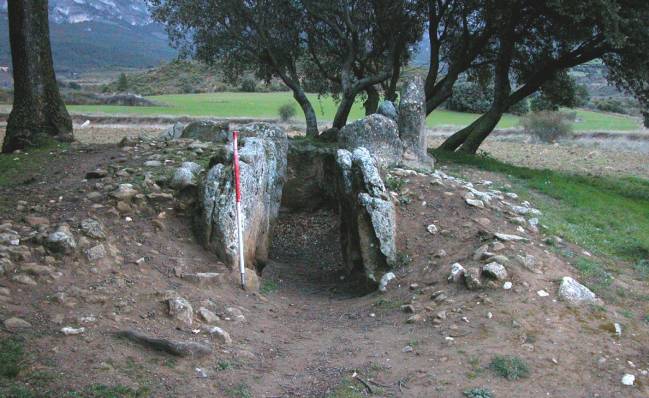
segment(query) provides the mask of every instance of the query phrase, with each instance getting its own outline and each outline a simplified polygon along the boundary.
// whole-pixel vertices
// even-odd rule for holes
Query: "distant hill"
[[[133,68],[147,68],[156,66],[175,57],[176,51],[169,47],[166,33],[161,25],[152,22],[143,0],[50,0],[50,31],[55,67],[58,72],[81,72],[100,69]],[[8,35],[7,5],[6,0],[0,0],[0,66],[10,65],[10,51]]]

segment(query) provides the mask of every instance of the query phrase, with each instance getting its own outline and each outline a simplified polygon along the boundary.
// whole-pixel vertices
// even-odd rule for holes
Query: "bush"
[[[486,89],[475,83],[466,82],[456,84],[453,88],[453,93],[446,103],[446,109],[459,112],[484,113],[487,112],[491,105],[491,97],[488,89]]]
[[[279,107],[278,112],[280,119],[284,122],[286,122],[292,119],[296,114],[296,110],[294,105],[290,103],[288,103]]]
[[[554,143],[559,139],[567,135],[571,132],[572,128],[567,115],[559,112],[543,111],[539,112],[533,112],[527,115],[522,118],[522,124],[526,133],[539,139],[540,141],[548,143]]]
[[[509,113],[516,115],[522,115],[527,114],[530,110],[530,104],[528,100],[527,99],[523,99],[510,107],[508,110]]]
[[[125,73],[121,73],[118,79],[117,84],[117,91],[120,92],[124,92],[128,91],[129,85],[128,79]]]
[[[625,105],[621,101],[611,98],[606,99],[601,99],[593,101],[596,109],[604,112],[608,112],[625,114],[627,113]]]
[[[24,349],[22,343],[14,339],[7,338],[0,340],[0,377],[9,378],[15,378],[19,373],[23,365]]]
[[[256,81],[252,79],[247,78],[242,81],[241,87],[241,91],[244,92],[256,92]]]
[[[81,85],[79,83],[75,82],[69,82],[68,85],[69,88],[73,90],[79,90],[81,89]]]
[[[494,396],[492,392],[488,389],[484,388],[473,388],[469,390],[466,390],[462,393],[468,398],[494,398]]]
[[[529,374],[529,370],[528,366],[523,359],[515,356],[500,356],[496,355],[492,360],[489,367],[496,373],[502,377],[512,381],[527,377]]]
[[[542,95],[536,95],[531,101],[530,106],[532,112],[553,111],[558,111],[559,107],[555,104],[550,101],[546,96]]]

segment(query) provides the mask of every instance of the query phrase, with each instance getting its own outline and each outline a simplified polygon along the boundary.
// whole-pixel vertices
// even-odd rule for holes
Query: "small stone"
[[[26,285],[35,286],[37,285],[37,282],[29,276],[25,274],[17,274],[12,277],[12,279],[16,282]]]
[[[439,311],[436,315],[437,318],[441,320],[445,320],[447,317],[446,311]]]
[[[215,326],[215,327],[210,328],[209,333],[213,336],[217,337],[217,338],[221,344],[229,345],[232,344],[232,340],[228,332],[219,327]]]
[[[413,305],[407,304],[408,305],[403,305],[401,306],[401,310],[406,313],[412,314],[415,313],[415,309]]]
[[[33,326],[30,323],[20,318],[16,317],[11,317],[13,318],[9,318],[4,321],[4,327],[8,330],[12,332],[23,330],[29,329]]]
[[[144,162],[144,166],[147,167],[160,167],[162,166],[162,162],[158,160],[149,160]]]
[[[408,318],[406,322],[410,324],[419,323],[425,321],[425,319],[423,315],[419,314],[414,314]]]
[[[562,281],[559,290],[559,296],[570,303],[577,304],[584,302],[589,303],[595,302],[597,299],[595,294],[586,287],[582,285],[571,277],[566,276],[562,278]]]
[[[508,290],[512,289],[512,282],[508,281],[504,283],[503,288],[503,289]]]
[[[448,256],[447,252],[443,249],[439,249],[434,255],[434,257],[441,258],[447,257]]]
[[[438,232],[438,227],[433,224],[429,224],[426,228],[429,233],[433,235],[437,234]]]
[[[475,199],[471,199],[467,198],[465,200],[468,205],[479,208],[484,208],[484,202],[481,200]]]
[[[544,290],[539,290],[538,292],[537,290],[537,295],[541,297],[548,297],[549,295],[549,293]]]
[[[217,323],[220,321],[220,317],[210,310],[204,307],[200,307],[198,311],[199,315],[203,320],[209,324],[212,324]]]
[[[69,254],[75,250],[77,246],[77,244],[68,226],[66,225],[60,225],[56,231],[48,235],[47,239],[45,243],[48,249],[54,252],[60,253]]]
[[[466,287],[470,290],[476,290],[481,288],[482,284],[480,280],[480,270],[475,267],[471,267],[466,270],[464,274],[464,279]]]
[[[503,241],[516,241],[527,242],[530,240],[526,238],[516,235],[500,233],[495,233],[494,235],[499,239]]]
[[[479,217],[481,218],[476,218],[475,221],[477,223],[483,227],[485,227],[485,228],[491,225],[491,220],[487,218],[483,217]]]
[[[457,282],[461,281],[464,276],[465,271],[464,267],[460,264],[459,263],[455,263],[451,265],[451,272],[448,278],[449,283],[450,282]]]
[[[491,246],[491,250],[495,252],[497,252],[505,249],[506,246],[503,243],[499,242],[494,242]]]
[[[626,374],[623,376],[621,381],[623,385],[628,386],[633,386],[635,382],[635,376],[631,374]]]
[[[537,264],[535,256],[529,255],[521,256],[523,255],[517,255],[516,258],[521,265],[529,271],[538,274],[542,274],[542,272]]]
[[[42,226],[47,226],[51,223],[50,222],[46,217],[30,216],[26,216],[25,218],[25,222],[31,226],[33,227]]]
[[[408,345],[403,348],[402,347],[402,352],[405,353],[409,353],[414,351],[413,347]]]
[[[63,327],[61,330],[62,333],[67,336],[73,335],[77,335],[81,334],[85,332],[85,328],[84,327],[76,328],[71,327],[67,326],[69,327]]]
[[[96,169],[94,170],[86,173],[85,178],[88,179],[100,179],[106,177],[108,174],[107,170],[103,169]]]
[[[238,322],[241,322],[245,321],[245,317],[240,309],[235,307],[228,307],[227,309],[226,307],[226,312],[229,316],[231,320]]]
[[[111,196],[119,200],[129,200],[139,193],[138,191],[133,188],[132,184],[124,183],[126,184],[120,184],[117,190],[111,193]]]
[[[97,245],[92,247],[86,250],[85,253],[89,261],[93,262],[103,258],[106,257],[107,253],[105,248],[103,244],[99,244]]]
[[[190,303],[185,299],[181,297],[175,297],[168,300],[169,315],[178,320],[179,320],[189,326],[191,326],[193,321],[193,309]]]
[[[396,278],[395,274],[391,272],[387,272],[389,273],[384,274],[381,279],[379,285],[379,291],[384,292],[387,290],[387,287],[390,282]]]
[[[106,236],[102,224],[98,221],[89,217],[88,219],[84,219],[81,223],[81,229],[84,234],[90,238],[102,240],[106,238]]]
[[[492,262],[487,264],[482,267],[482,272],[487,276],[494,279],[498,280],[502,280],[506,279],[508,275],[507,271],[503,265],[497,262]]]

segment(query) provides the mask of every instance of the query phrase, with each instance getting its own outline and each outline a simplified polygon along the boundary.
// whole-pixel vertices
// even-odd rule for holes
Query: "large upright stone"
[[[400,99],[398,115],[398,121],[399,135],[404,145],[403,164],[419,167],[431,167],[434,160],[427,155],[427,139],[425,127],[426,115],[426,101],[423,80],[418,76],[414,76],[404,83],[400,95]]]
[[[395,239],[396,233],[395,210],[392,202],[380,176],[376,162],[370,153],[365,147],[355,149],[352,153],[342,149],[338,150],[336,160],[339,173],[338,189],[339,193],[339,205],[341,225],[341,240],[343,251],[343,257],[349,271],[359,271],[363,273],[370,284],[376,286],[383,276],[390,271],[396,260],[396,246]]]
[[[208,142],[224,142],[228,140],[229,134],[229,122],[218,122],[207,120],[202,121],[195,121],[188,124],[182,131],[180,138],[188,138]]]
[[[377,160],[380,167],[384,167],[399,164],[401,161],[403,153],[403,145],[402,141],[399,137],[399,131],[395,121],[385,116],[378,114],[373,114],[364,118],[351,123],[345,126],[341,131],[339,135],[339,143],[341,147],[351,151],[357,148],[362,147],[366,148]]]
[[[240,160],[240,176],[242,195],[242,221],[244,229],[244,256],[246,267],[262,269],[268,257],[270,223],[277,217],[286,175],[286,160],[288,145],[287,135],[284,130],[276,126],[264,123],[255,123],[241,128],[242,137],[239,150]],[[235,188],[232,179],[232,154],[226,151],[213,159],[209,170],[201,185],[200,195],[194,221],[194,227],[200,241],[226,264],[234,269],[238,269],[237,228],[236,219]]]

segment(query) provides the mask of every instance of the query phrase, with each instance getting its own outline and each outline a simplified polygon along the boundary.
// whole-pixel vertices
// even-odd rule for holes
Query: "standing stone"
[[[369,116],[346,125],[341,131],[339,137],[339,145],[347,150],[352,151],[357,148],[362,147],[366,148],[378,162],[379,167],[385,167],[395,165],[400,163],[403,155],[403,145],[402,141],[399,137],[399,133],[397,125],[394,120],[378,114],[373,114]]]
[[[269,236],[271,223],[277,218],[286,176],[288,139],[285,131],[279,127],[265,123],[254,123],[242,127],[239,152],[240,158],[240,176],[242,195],[242,222],[244,229],[244,256],[246,266],[261,270],[268,258]],[[200,190],[198,204],[194,217],[194,230],[204,246],[217,255],[219,259],[234,270],[238,270],[237,229],[236,218],[235,191],[232,179],[232,157],[226,153],[217,155],[212,161],[213,166],[207,173]],[[256,284],[251,279],[251,285]]]
[[[404,84],[400,94],[400,100],[398,114],[398,121],[399,135],[404,145],[405,151],[403,157],[403,164],[414,167],[433,167],[434,161],[427,153],[427,137],[425,128],[426,114],[426,103],[423,80],[418,76],[414,76]]]
[[[398,113],[396,108],[393,102],[388,100],[383,100],[379,105],[377,111],[377,113],[389,118],[395,121],[396,123],[398,120]]]
[[[336,162],[339,174],[338,184],[339,200],[339,211],[341,223],[341,241],[343,248],[343,255],[348,271],[359,271],[363,273],[370,285],[376,286],[383,277],[388,274],[396,262],[396,226],[394,206],[384,185],[378,170],[377,163],[366,148],[356,148],[353,153],[342,149],[338,150]]]
[[[225,142],[228,140],[229,132],[229,122],[218,122],[206,120],[204,121],[195,121],[188,124],[183,130],[180,138],[188,138],[208,142]]]

